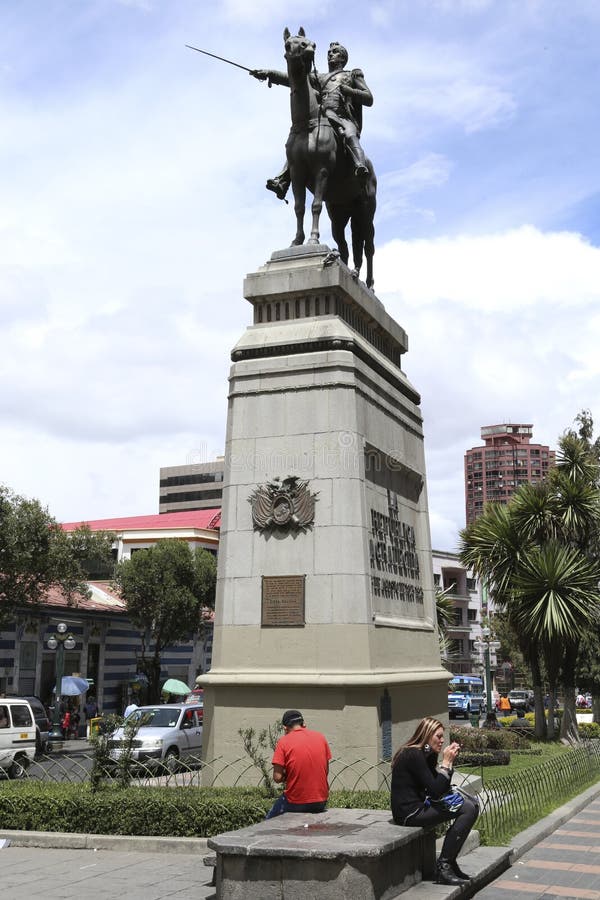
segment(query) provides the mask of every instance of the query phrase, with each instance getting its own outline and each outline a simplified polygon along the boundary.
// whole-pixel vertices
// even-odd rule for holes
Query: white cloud
[[[594,247],[580,235],[568,232],[544,233],[530,225],[499,234],[471,235],[412,241],[391,241],[378,251],[376,278],[378,291],[385,294],[394,294],[403,305],[418,306],[443,302],[457,307],[489,312],[518,313],[529,307],[537,307],[542,315],[544,307],[570,307],[600,303],[600,248]]]

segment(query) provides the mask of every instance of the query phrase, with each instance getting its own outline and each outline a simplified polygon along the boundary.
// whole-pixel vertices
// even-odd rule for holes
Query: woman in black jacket
[[[441,854],[437,862],[436,881],[443,884],[457,885],[469,880],[469,876],[461,871],[457,863],[457,857],[478,815],[479,809],[476,799],[465,796],[459,808],[452,810],[436,805],[435,801],[451,791],[454,762],[461,747],[454,741],[444,749],[444,725],[436,718],[426,717],[419,724],[413,735],[397,752],[392,761],[391,805],[394,821],[400,825],[431,827],[443,822],[454,820],[445,837]],[[438,767],[438,757],[442,752],[442,762]]]

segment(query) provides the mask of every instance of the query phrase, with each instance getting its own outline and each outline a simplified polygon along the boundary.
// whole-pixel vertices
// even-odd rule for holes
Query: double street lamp
[[[490,628],[487,625],[482,627],[481,637],[473,643],[475,647],[478,651],[483,651],[485,667],[486,701],[487,712],[493,711],[491,687],[490,654],[491,650],[495,651],[499,649],[501,645],[498,640],[492,640]]]
[[[53,742],[62,741],[63,737],[61,726],[60,703],[62,687],[62,681],[64,673],[64,656],[65,650],[71,650],[75,648],[76,644],[75,638],[68,630],[68,626],[61,622],[56,627],[56,633],[50,636],[47,641],[47,646],[52,650],[56,651],[55,664],[55,698],[53,714],[52,729],[49,735],[49,740]]]

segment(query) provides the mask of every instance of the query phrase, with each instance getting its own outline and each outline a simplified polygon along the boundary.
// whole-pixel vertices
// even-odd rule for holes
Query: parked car
[[[473,694],[458,692],[453,692],[448,694],[448,710],[450,719],[462,716],[467,720],[471,714],[482,715],[485,711],[486,703],[484,694],[474,693]]]
[[[199,757],[202,745],[202,723],[203,707],[197,703],[170,704],[141,706],[132,711],[123,724],[109,737],[108,746],[111,760],[116,763],[130,745],[131,759],[147,766],[166,766],[171,772],[178,768],[179,761],[187,757]],[[129,729],[132,733],[131,739],[128,733]]]
[[[4,775],[10,778],[18,778],[23,776],[27,768],[35,756],[36,748],[36,728],[33,712],[29,703],[23,698],[0,698],[0,775]]]
[[[32,695],[21,698],[28,701],[33,713],[36,727],[36,754],[45,753],[49,749],[48,742],[51,725],[46,708],[42,702],[38,697]]]
[[[527,712],[534,710],[534,698],[533,691],[524,689],[513,689],[508,694],[508,698],[512,710],[523,709]]]

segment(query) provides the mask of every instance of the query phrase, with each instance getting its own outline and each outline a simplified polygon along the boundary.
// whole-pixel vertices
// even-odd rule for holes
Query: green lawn
[[[531,751],[511,751],[511,759],[509,765],[478,767],[466,767],[458,770],[465,774],[476,774],[482,777],[484,784],[489,783],[524,770],[534,767],[551,759],[570,752],[570,748],[558,742],[541,742],[531,741]]]

